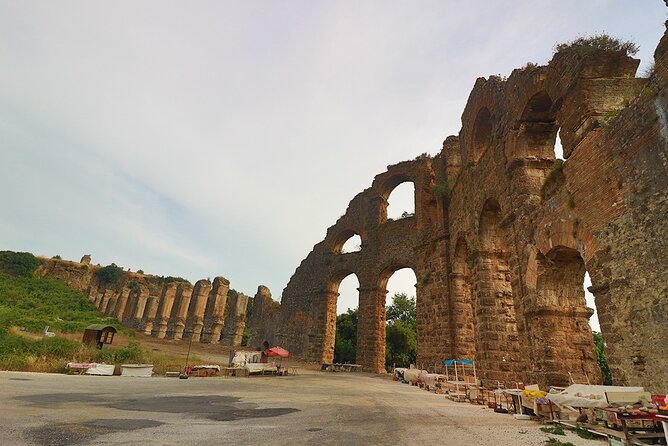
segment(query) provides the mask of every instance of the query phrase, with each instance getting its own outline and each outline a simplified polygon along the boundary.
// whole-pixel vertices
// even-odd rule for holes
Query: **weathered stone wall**
[[[668,387],[668,258],[668,102],[666,95],[668,37],[664,37],[655,54],[656,71],[650,80],[635,77],[638,61],[620,52],[558,52],[547,66],[517,69],[507,78],[478,78],[464,110],[460,135],[447,138],[439,155],[393,165],[376,177],[371,187],[355,197],[344,214],[295,271],[282,296],[279,327],[273,331],[275,340],[310,361],[332,361],[338,285],[347,275],[355,273],[360,283],[357,361],[371,371],[384,370],[386,282],[394,271],[410,266],[417,276],[418,365],[437,371],[443,359],[455,357],[475,358],[479,376],[487,383],[518,381],[563,385],[574,379],[581,382],[602,380],[596,362],[583,287],[585,271],[589,273],[615,382],[642,385],[653,391]],[[387,198],[396,185],[408,180],[415,184],[415,216],[395,221],[386,219]],[[362,238],[362,251],[341,255],[341,245],[355,233]],[[554,160],[557,133],[563,146],[564,162]],[[253,323],[254,341],[270,337]]]
[[[36,271],[36,276],[60,279],[69,286],[84,293],[104,315],[118,319],[124,325],[160,339],[165,338],[179,340],[192,338],[194,342],[217,343],[224,339],[223,330],[227,327],[226,345],[240,346],[246,322],[246,307],[249,297],[241,294],[228,306],[229,281],[221,276],[214,279],[213,283],[204,279],[199,281],[194,285],[182,279],[167,278],[124,271],[119,280],[113,284],[101,284],[96,273],[101,269],[101,265],[91,265],[90,255],[85,255],[80,263],[65,260],[40,258],[41,264]]]
[[[266,286],[260,285],[253,299],[253,309],[251,318],[248,325],[249,337],[248,346],[252,348],[262,348],[265,342],[273,346],[277,334],[281,332],[279,319],[281,306],[280,303],[273,300],[270,290]]]

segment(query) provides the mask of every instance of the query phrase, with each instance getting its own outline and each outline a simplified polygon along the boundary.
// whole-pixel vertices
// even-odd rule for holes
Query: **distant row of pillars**
[[[232,346],[240,346],[246,324],[246,312],[249,296],[239,293],[229,295],[229,281],[223,277],[216,277],[213,282],[204,279],[197,282],[194,286],[187,282],[171,282],[164,284],[159,295],[152,295],[146,286],[139,284],[131,284],[119,291],[111,289],[97,290],[89,287],[88,297],[104,315],[118,319],[124,325],[160,339],[188,339],[192,338],[193,342],[212,343],[221,343]]]

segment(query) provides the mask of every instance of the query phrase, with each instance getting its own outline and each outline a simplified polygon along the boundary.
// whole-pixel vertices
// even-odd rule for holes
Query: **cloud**
[[[461,0],[409,2],[194,2],[148,1],[129,4],[71,1],[53,3],[0,1],[0,125],[2,225],[0,243],[10,248],[75,258],[88,251],[101,263],[115,263],[149,272],[197,278],[223,274],[240,290],[252,293],[260,282],[269,285],[277,299],[295,268],[345,209],[349,201],[389,164],[439,150],[444,137],[459,131],[461,113],[476,77],[509,72],[528,61],[546,62],[555,43],[595,29],[639,40],[646,60],[662,33],[663,5],[624,1],[491,3]]]

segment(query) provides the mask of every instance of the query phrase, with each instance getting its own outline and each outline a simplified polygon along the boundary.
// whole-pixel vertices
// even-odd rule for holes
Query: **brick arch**
[[[365,235],[363,235],[363,231],[358,231],[349,227],[344,229],[339,232],[334,236],[330,237],[325,241],[330,247],[332,253],[340,254],[344,245],[348,240],[356,235],[360,237],[363,247],[365,240]]]
[[[378,275],[377,283],[377,287],[381,289],[385,289],[389,280],[394,273],[402,269],[409,268],[416,272],[414,261],[406,259],[398,259],[394,258],[389,260],[386,264],[386,266],[380,268]]]
[[[359,275],[350,268],[344,266],[337,270],[331,274],[327,283],[327,289],[323,297],[323,313],[321,317],[324,322],[324,330],[322,334],[320,357],[323,363],[332,363],[334,358],[334,351],[336,335],[337,302],[339,295],[339,286],[343,280],[353,274],[361,284]]]
[[[414,189],[413,194],[414,212],[417,212],[418,207],[416,198],[417,190],[417,186],[413,177],[403,173],[399,173],[392,176],[378,186],[378,193],[382,200],[380,209],[379,222],[384,223],[388,221],[388,216],[389,198],[393,191],[400,185],[406,183],[412,183]]]
[[[351,275],[355,275],[359,283],[361,284],[359,274],[352,269],[348,267],[344,267],[335,271],[337,272],[331,274],[327,287],[328,291],[338,293],[338,289],[342,281]]]
[[[518,118],[513,125],[515,137],[512,143],[507,145],[506,150],[507,157],[511,160],[519,159],[550,160],[555,160],[555,142],[560,126],[559,122],[560,100],[555,100],[546,90],[542,89],[531,96],[524,105]]]
[[[477,163],[484,152],[491,145],[492,139],[493,126],[492,115],[487,107],[482,107],[478,112],[475,119],[471,136],[470,144],[467,148],[467,162]]]
[[[370,287],[360,281],[360,300],[358,322],[357,355],[357,362],[363,365],[368,371],[381,372],[385,371],[386,307],[387,291],[386,287],[389,279],[398,269],[409,268],[416,272],[413,261],[404,259],[392,258],[383,267],[379,268],[375,281]],[[420,301],[418,295],[415,300]]]
[[[540,254],[545,255],[555,247],[560,246],[572,249],[578,251],[587,264],[597,253],[600,249],[599,245],[593,233],[576,218],[573,216],[565,216],[561,215],[549,221],[544,221],[538,226],[543,229],[537,232],[536,243],[536,247]]]
[[[478,78],[470,95],[465,109],[462,115],[462,126],[460,134],[461,162],[463,166],[467,165],[476,164],[491,141],[486,139],[495,132],[496,123],[494,117],[498,116],[497,109],[497,104],[502,87],[505,82],[499,78],[492,76],[488,79]]]

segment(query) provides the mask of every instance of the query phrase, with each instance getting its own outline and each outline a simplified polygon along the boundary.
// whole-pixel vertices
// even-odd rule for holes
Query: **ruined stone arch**
[[[418,277],[414,262],[395,258],[388,261],[385,266],[380,268],[374,285],[369,286],[364,282],[360,282],[357,349],[357,362],[364,365],[370,370],[377,372],[383,372],[385,367],[386,313],[387,285],[389,278],[397,271],[404,268],[411,268]],[[416,288],[416,303],[420,301]],[[418,306],[418,315],[420,310]]]
[[[350,239],[358,235],[360,240],[361,245],[359,251],[363,246],[366,238],[362,236],[362,231],[358,231],[354,229],[348,228],[341,231],[334,237],[329,241],[332,253],[339,254],[343,253],[343,248]]]
[[[540,90],[529,97],[524,105],[518,118],[514,124],[514,128],[516,136],[512,144],[508,145],[507,153],[510,160],[520,159],[547,160],[555,160],[555,141],[560,128],[558,112],[561,106],[561,101],[553,99],[547,91]]]
[[[468,153],[467,162],[472,163],[477,163],[487,148],[491,145],[493,126],[492,116],[489,109],[485,106],[482,106],[476,114],[475,120],[473,125],[472,136],[467,152]]]
[[[535,294],[531,295],[525,309],[525,321],[531,347],[531,372],[540,384],[568,385],[571,380],[601,383],[601,373],[596,364],[592,332],[588,321],[594,311],[586,306],[583,285],[586,268],[584,259],[578,249],[557,244],[545,253],[539,251],[535,257],[536,285]]]
[[[357,279],[358,283],[361,283],[359,275],[350,268],[345,267],[338,270],[331,275],[327,283],[327,291],[325,296],[324,319],[324,328],[322,342],[322,351],[321,355],[323,363],[332,363],[334,358],[334,351],[336,335],[337,302],[339,295],[339,289],[341,282],[349,276],[354,275]]]
[[[379,222],[382,224],[388,221],[388,213],[389,199],[393,191],[400,185],[404,183],[412,183],[413,187],[413,197],[414,213],[418,213],[418,209],[416,196],[417,186],[415,182],[415,179],[403,173],[398,173],[391,176],[380,185],[378,192],[382,200],[382,204],[380,208]]]

